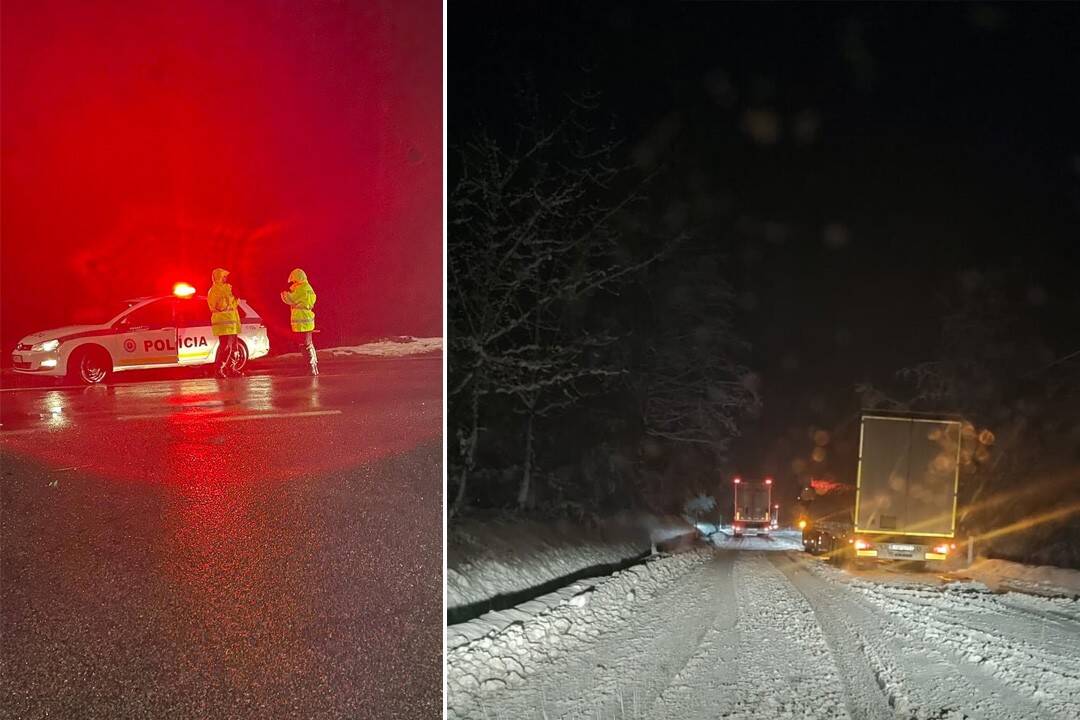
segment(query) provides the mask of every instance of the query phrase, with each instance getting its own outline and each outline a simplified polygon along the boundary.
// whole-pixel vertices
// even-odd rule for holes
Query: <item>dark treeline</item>
[[[628,166],[630,153],[594,131],[597,114],[575,103],[554,121],[543,121],[535,105],[525,104],[524,120],[507,140],[483,129],[459,148],[450,198],[448,272],[450,486],[454,512],[467,507],[546,508],[578,513],[632,507],[677,511],[686,497],[714,481],[743,415],[757,406],[755,378],[741,363],[747,349],[732,327],[734,296],[725,278],[723,240],[698,234],[685,207],[659,208],[651,200],[670,179],[639,162]]]

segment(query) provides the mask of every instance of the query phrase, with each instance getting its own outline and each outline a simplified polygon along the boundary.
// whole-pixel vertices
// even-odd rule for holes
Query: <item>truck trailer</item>
[[[955,548],[956,518],[962,424],[958,419],[864,414],[861,420],[859,452],[852,534],[848,539],[856,561],[888,560],[921,563],[941,563]]]
[[[772,478],[767,478],[760,482],[747,481],[737,477],[733,479],[734,495],[733,532],[735,537],[741,537],[749,529],[756,530],[758,535],[768,536],[772,520]]]

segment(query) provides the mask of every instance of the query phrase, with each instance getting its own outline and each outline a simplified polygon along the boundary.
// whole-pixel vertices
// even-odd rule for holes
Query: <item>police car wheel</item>
[[[246,366],[248,359],[248,351],[244,342],[238,338],[235,347],[233,354],[233,360],[232,367],[237,371],[243,370]]]
[[[70,360],[74,377],[86,385],[100,384],[107,378],[111,370],[111,362],[107,352],[103,349],[90,347],[78,350]]]

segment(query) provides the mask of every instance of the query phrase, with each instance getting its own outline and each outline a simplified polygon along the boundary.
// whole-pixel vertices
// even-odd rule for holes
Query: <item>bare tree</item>
[[[677,274],[659,283],[666,291],[655,307],[653,320],[657,329],[638,387],[643,425],[648,435],[671,442],[695,444],[711,451],[716,461],[722,458],[731,439],[738,435],[738,421],[741,415],[759,407],[755,376],[735,359],[743,348],[732,325],[733,294],[719,274],[718,261],[701,248],[695,248],[699,260],[691,267],[679,266]]]
[[[544,126],[534,104],[528,121],[520,125],[510,144],[485,131],[460,150],[459,178],[450,196],[449,261],[450,381],[449,386],[450,422],[457,427],[458,457],[453,459],[458,488],[453,510],[459,510],[466,496],[466,483],[475,466],[484,406],[494,396],[504,396],[525,419],[524,470],[517,496],[519,506],[527,503],[532,479],[535,423],[578,399],[593,382],[619,373],[598,363],[592,349],[611,340],[574,322],[573,308],[595,293],[611,290],[657,259],[655,254],[636,260],[626,260],[613,220],[636,199],[635,189],[627,186],[627,174],[612,164],[613,143],[593,140],[577,108],[551,127]]]

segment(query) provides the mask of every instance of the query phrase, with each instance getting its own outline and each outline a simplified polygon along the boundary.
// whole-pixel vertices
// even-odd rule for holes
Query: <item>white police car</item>
[[[129,306],[105,324],[72,326],[37,333],[24,337],[13,352],[13,366],[16,373],[45,376],[67,376],[87,384],[102,383],[111,373],[132,370],[205,365],[215,362],[219,343],[212,330],[205,296],[199,296],[191,286],[182,283],[175,286],[173,295],[143,298],[129,301]],[[251,359],[266,356],[269,351],[269,340],[263,321],[247,302],[240,299],[238,309],[241,319],[241,329],[236,346],[236,367],[241,368]]]

